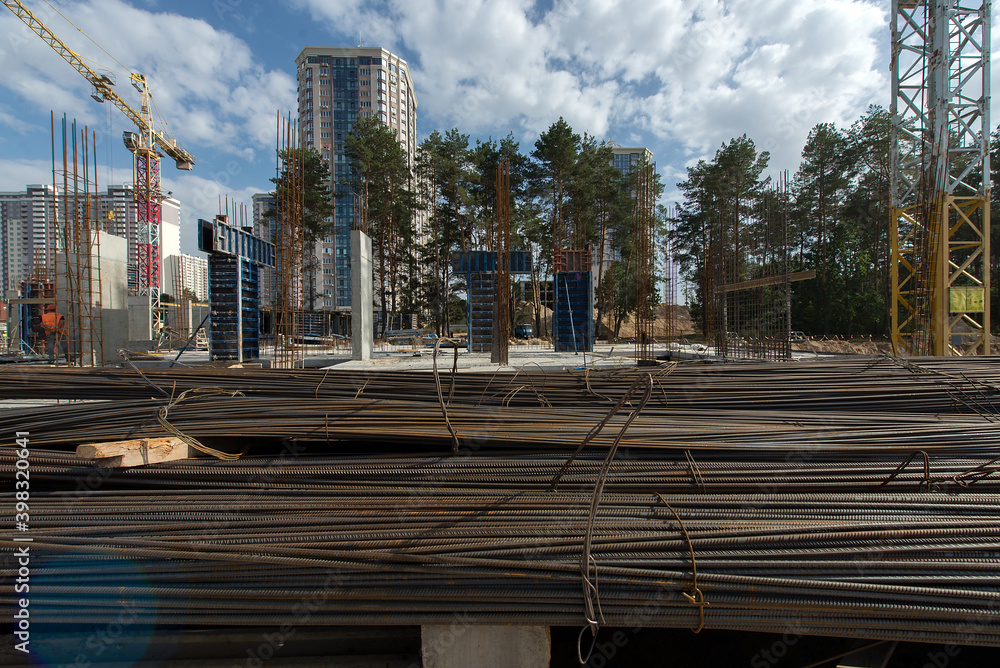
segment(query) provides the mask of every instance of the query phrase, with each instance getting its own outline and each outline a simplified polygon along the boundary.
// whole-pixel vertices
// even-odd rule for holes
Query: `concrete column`
[[[458,621],[449,625],[425,625],[421,627],[422,660],[424,668],[452,668],[468,666],[479,668],[547,668],[550,664],[550,639],[549,628],[544,626],[483,626]]]
[[[360,230],[351,230],[351,269],[352,291],[351,313],[352,317],[352,360],[371,360],[373,349],[373,285],[372,262],[372,243],[370,238]]]
[[[148,350],[153,348],[155,344],[150,337],[152,326],[152,322],[149,307],[149,295],[129,295],[127,299],[128,345],[129,349]],[[113,354],[117,355],[117,349]]]

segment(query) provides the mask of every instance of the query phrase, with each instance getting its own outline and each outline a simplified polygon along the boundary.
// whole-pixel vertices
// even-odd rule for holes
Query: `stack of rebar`
[[[451,374],[451,357],[440,363],[440,379],[449,404],[545,407],[564,405],[612,405],[641,372],[653,372],[656,394],[671,406],[708,409],[771,409],[834,412],[847,410],[916,412],[957,412],[995,414],[1000,403],[1000,379],[997,358],[950,358],[909,361],[883,357],[779,364],[682,364],[650,369],[544,371],[531,367],[511,372]],[[129,368],[73,369],[10,366],[0,369],[0,398],[15,398],[107,400],[175,396],[189,389],[210,387],[253,396],[292,397],[315,399],[370,398],[437,402],[435,378],[431,373],[418,371],[341,371],[337,369],[144,369],[141,374]]]
[[[193,395],[171,406],[164,421],[183,434],[200,440],[231,441],[237,452],[246,445],[294,439],[342,447],[346,444],[385,444],[411,452],[416,449],[447,450],[452,446],[451,425],[462,448],[533,448],[543,451],[574,450],[609,413],[606,407],[511,408],[453,405],[444,409],[430,402],[359,399],[322,400]],[[783,457],[788,452],[808,452],[820,457],[837,452],[910,452],[916,450],[964,450],[995,453],[1000,447],[1000,425],[975,414],[906,414],[899,412],[838,412],[717,410],[663,408],[662,398],[659,407],[646,407],[619,437],[627,414],[617,413],[588,443],[600,449],[620,437],[621,447],[654,448],[667,450],[771,452]],[[173,433],[156,418],[164,402],[157,399],[74,404],[13,410],[0,414],[0,432],[29,431],[37,445],[73,447],[86,442],[169,436]]]
[[[111,621],[126,607],[138,622],[216,626],[284,624],[307,609],[314,624],[422,624],[462,619],[469,623],[713,628],[1000,646],[1000,514],[1000,427],[993,404],[1000,379],[988,362],[867,360],[864,364],[681,366],[641,372],[397,375],[399,399],[388,399],[392,375],[289,371],[259,374],[214,371],[69,373],[66,386],[44,373],[36,386],[61,397],[103,400],[0,412],[0,430],[31,433],[32,619],[62,623]],[[236,461],[197,459],[127,469],[106,469],[70,454],[78,443],[172,434],[240,454]],[[0,516],[4,578],[16,573],[13,511]],[[15,454],[0,447],[0,490],[12,502]],[[0,373],[0,388],[25,385],[16,373]],[[120,400],[123,386],[148,398]],[[212,392],[182,392],[210,384]]]
[[[615,472],[595,508],[592,487],[600,462],[590,458],[574,462],[553,492],[537,484],[553,481],[564,459],[421,460],[388,458],[303,459],[288,463],[260,459],[229,463],[156,467],[101,476],[85,465],[62,462],[66,490],[36,497],[32,504],[33,618],[39,622],[102,623],[118,617],[125,605],[136,623],[219,625],[280,625],[308,608],[310,624],[414,624],[453,620],[457,614],[469,623],[583,624],[585,599],[591,596],[600,625],[657,626],[771,631],[795,628],[797,633],[1000,646],[997,578],[1000,494],[966,490],[960,494],[899,490],[920,485],[915,479],[875,493],[849,491],[869,484],[843,483],[841,490],[818,493],[718,492],[710,475],[698,484],[659,483],[660,461],[632,462]],[[132,479],[164,487],[156,493],[123,489]],[[744,472],[745,486],[752,489],[754,476]]]

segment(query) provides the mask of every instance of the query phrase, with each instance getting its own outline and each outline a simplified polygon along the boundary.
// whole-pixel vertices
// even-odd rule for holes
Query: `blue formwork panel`
[[[452,255],[452,261],[453,271],[458,274],[485,273],[497,271],[497,254],[492,251],[455,251]],[[526,251],[510,251],[510,274],[527,274],[531,272],[532,260],[530,252]]]
[[[257,264],[248,258],[212,252],[209,256],[209,293],[211,304],[211,316],[209,346],[211,360],[236,361],[259,358],[259,272]]]
[[[593,352],[593,299],[590,272],[576,272],[574,273],[557,273],[554,277],[554,302],[553,329],[555,351]]]
[[[259,265],[271,267],[275,267],[275,249],[274,244],[254,235],[247,231],[220,220],[210,221],[199,219],[198,224],[198,249],[210,254],[215,253],[244,257]]]
[[[467,338],[470,351],[479,352],[491,351],[492,345],[492,336],[494,323],[495,273],[471,273],[468,277],[468,298],[467,302],[468,334]]]

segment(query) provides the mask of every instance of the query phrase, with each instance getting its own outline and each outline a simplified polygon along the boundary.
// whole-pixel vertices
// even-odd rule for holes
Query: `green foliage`
[[[411,258],[414,240],[414,216],[417,206],[416,194],[411,190],[412,177],[405,151],[397,139],[396,132],[372,118],[362,118],[355,123],[345,143],[345,153],[352,166],[352,190],[361,204],[359,227],[371,237],[382,313],[396,311],[401,288],[407,288],[411,283],[409,277],[414,268]],[[383,336],[389,318],[383,317]]]
[[[815,269],[818,278],[792,283],[792,327],[811,334],[850,335],[887,335],[891,296],[889,230],[890,118],[885,109],[874,105],[846,131],[824,122],[813,128],[802,151],[802,161],[791,184],[791,201],[787,203],[789,270]],[[767,163],[767,152],[758,154],[746,135],[723,145],[711,162],[702,160],[688,169],[687,180],[679,184],[685,200],[679,206],[673,234],[674,259],[689,282],[691,314],[706,329],[710,314],[705,307],[705,266],[714,243],[733,244],[732,238],[713,238],[713,234],[725,237],[725,226],[711,225],[715,221],[739,218],[752,227],[753,210],[767,181],[762,175]],[[740,280],[753,275],[754,267],[740,267]],[[734,242],[748,243],[743,237]]]
[[[450,305],[455,292],[451,270],[451,256],[454,251],[463,249],[471,232],[472,217],[468,215],[469,163],[468,135],[463,135],[455,128],[442,135],[437,130],[421,143],[417,165],[417,174],[421,192],[421,199],[430,209],[425,243],[418,249],[419,264],[424,268],[416,302],[430,313],[431,321],[439,335],[449,334],[448,326],[451,322]]]
[[[684,196],[684,202],[678,205],[672,236],[674,259],[683,275],[695,286],[694,301],[701,319],[702,333],[709,332],[709,312],[704,308],[707,286],[706,263],[713,245],[728,245],[739,243],[739,238],[727,232],[736,228],[740,222],[752,218],[768,179],[762,176],[770,157],[768,151],[757,152],[754,142],[745,135],[722,145],[711,162],[701,161],[688,168],[688,179],[677,184]],[[739,255],[739,248],[731,248],[733,252]]]
[[[814,334],[859,335],[884,335],[888,333],[888,318],[891,299],[889,229],[890,224],[889,193],[890,154],[889,147],[890,118],[885,109],[872,105],[865,115],[843,133],[830,124],[819,124],[810,134],[795,181],[796,206],[793,229],[797,245],[795,268],[811,268],[817,270],[817,280],[794,284],[792,327]]]
[[[307,240],[315,241],[330,232],[333,228],[332,218],[334,214],[334,208],[328,187],[329,175],[329,165],[315,149],[296,148],[283,150],[280,157],[285,169],[279,177],[270,179],[277,189],[269,194],[278,202],[282,201],[283,190],[292,187],[292,178],[289,172],[290,166],[296,159],[302,166],[301,183],[296,187],[301,191],[304,204],[302,224]],[[263,215],[272,217],[280,212],[269,210]]]
[[[316,242],[333,230],[334,206],[328,186],[330,174],[329,165],[318,152],[310,148],[289,148],[282,151],[279,157],[284,168],[279,176],[271,179],[276,189],[270,194],[278,204],[286,200],[286,194],[291,198],[298,197],[303,204],[301,219],[304,249],[311,249]],[[304,270],[309,275],[307,300],[310,310],[314,308],[316,296],[315,290],[317,266],[313,260],[313,252],[305,252]],[[264,217],[276,217],[280,220],[286,213],[276,209],[270,209],[264,213]],[[295,163],[301,167],[300,173],[292,174]]]

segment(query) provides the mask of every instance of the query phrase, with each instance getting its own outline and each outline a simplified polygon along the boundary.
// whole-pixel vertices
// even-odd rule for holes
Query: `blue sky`
[[[773,170],[795,169],[808,129],[822,121],[847,127],[871,104],[889,105],[888,0],[419,0],[379,2],[342,2],[338,0],[209,1],[103,0],[61,1],[28,0],[25,4],[74,50],[112,70],[128,69],[145,74],[174,137],[198,159],[194,172],[177,172],[169,160],[163,162],[164,190],[172,191],[182,202],[182,249],[195,251],[194,221],[217,214],[219,195],[248,203],[251,194],[268,190],[274,170],[274,114],[295,109],[294,58],[304,46],[385,46],[407,59],[418,96],[418,136],[454,127],[475,137],[501,137],[512,131],[528,153],[539,133],[562,115],[578,132],[652,149],[671,201],[688,165],[744,131],[772,156]],[[119,137],[129,127],[123,114],[92,101],[86,81],[6,9],[0,26],[0,191],[21,190],[26,184],[51,182],[49,111],[68,114],[98,132],[99,182],[131,182],[130,157]],[[118,74],[118,93],[138,104],[126,75]],[[58,13],[56,9],[112,55],[106,55]]]

